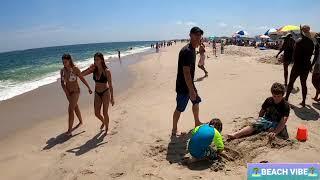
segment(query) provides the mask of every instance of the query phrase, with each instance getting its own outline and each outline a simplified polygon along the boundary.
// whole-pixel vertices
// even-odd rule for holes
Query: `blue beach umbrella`
[[[248,34],[246,31],[242,30],[238,31],[235,33],[241,36],[247,36]]]

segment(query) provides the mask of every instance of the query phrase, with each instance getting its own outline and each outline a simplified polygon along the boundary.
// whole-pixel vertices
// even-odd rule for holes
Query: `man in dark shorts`
[[[172,134],[174,137],[177,133],[177,127],[178,121],[180,117],[181,112],[184,112],[190,99],[193,105],[192,109],[194,117],[195,123],[195,127],[201,125],[199,118],[199,103],[201,102],[201,98],[199,97],[196,89],[194,83],[195,66],[196,60],[196,53],[195,49],[201,44],[201,39],[204,32],[198,27],[193,27],[190,31],[190,43],[185,46],[180,50],[179,54],[178,65],[178,69],[176,83],[176,92],[177,94],[176,99],[177,105],[175,111],[173,115],[173,123]]]
[[[308,25],[304,25],[300,30],[301,32],[302,38],[297,41],[294,48],[293,56],[294,64],[291,71],[289,82],[285,99],[288,101],[291,91],[292,91],[295,80],[300,76],[300,80],[302,88],[302,95],[303,99],[301,103],[299,104],[305,107],[305,103],[307,92],[307,86],[306,82],[308,77],[309,72],[312,68],[311,61],[310,61],[312,54],[313,56],[314,45],[313,41],[311,39],[310,28]]]
[[[292,64],[293,48],[294,50],[295,41],[292,37],[292,34],[288,33],[285,37],[284,39],[284,43],[283,43],[282,47],[279,52],[276,56],[278,59],[278,55],[283,51],[284,51],[283,62],[284,72],[285,86],[287,86],[288,76],[288,67],[291,62]]]

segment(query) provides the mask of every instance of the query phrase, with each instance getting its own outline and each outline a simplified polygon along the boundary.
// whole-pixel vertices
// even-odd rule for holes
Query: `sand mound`
[[[278,65],[282,64],[282,62],[278,60],[275,56],[264,56],[256,59],[259,60],[257,61],[264,63],[270,64],[274,64]]]
[[[193,170],[198,170],[209,169],[213,171],[225,171],[225,172],[237,169],[240,166],[246,166],[247,162],[251,162],[259,155],[276,149],[285,148],[291,148],[296,145],[296,141],[292,140],[284,140],[277,138],[271,142],[270,142],[268,137],[268,133],[262,133],[247,137],[230,141],[225,143],[225,149],[223,153],[219,156],[217,160],[210,162],[206,160],[193,163],[187,163],[191,157],[188,153],[187,147],[188,141],[192,135],[190,133],[184,136],[171,138],[171,140],[166,146],[165,141],[161,140],[157,140],[150,146],[145,155],[152,158],[157,162],[161,162],[166,159],[170,164],[176,163],[183,166],[187,167]],[[235,126],[235,130],[241,129],[241,128],[250,124],[255,121],[253,117],[249,117],[247,118],[237,118],[233,121],[236,122]]]

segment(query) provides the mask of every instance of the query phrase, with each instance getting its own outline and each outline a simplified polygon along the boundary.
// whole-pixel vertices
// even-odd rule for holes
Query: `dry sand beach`
[[[30,179],[63,180],[107,179],[160,180],[199,179],[246,179],[246,163],[263,161],[276,162],[320,162],[320,131],[319,114],[320,104],[315,103],[311,98],[315,93],[309,74],[306,108],[302,108],[298,105],[301,101],[301,91],[299,79],[295,84],[293,93],[290,98],[290,103],[297,106],[291,109],[289,119],[287,124],[290,137],[288,141],[276,140],[270,144],[264,134],[258,135],[225,143],[227,157],[214,164],[210,164],[203,162],[187,166],[183,162],[183,157],[189,156],[186,150],[188,135],[178,138],[170,138],[172,123],[172,114],[176,106],[175,97],[175,85],[177,66],[178,53],[184,43],[177,43],[177,45],[161,49],[159,53],[150,54],[143,56],[143,60],[129,66],[130,73],[124,74],[131,79],[132,84],[120,93],[116,93],[116,105],[110,109],[110,119],[109,134],[105,137],[99,130],[100,123],[93,113],[93,101],[83,87],[80,104],[84,121],[83,126],[74,131],[73,136],[68,139],[62,133],[66,130],[67,122],[67,111],[62,116],[54,112],[67,106],[67,100],[57,101],[49,105],[47,100],[43,105],[28,103],[29,110],[22,113],[13,110],[15,122],[22,121],[26,118],[36,116],[37,112],[45,111],[50,117],[9,134],[0,140],[0,169],[1,179],[6,180]],[[224,124],[222,134],[226,134],[236,130],[254,120],[258,115],[262,102],[271,95],[270,90],[272,83],[277,82],[283,83],[283,66],[276,63],[275,57],[277,50],[267,50],[263,51],[249,47],[225,46],[225,54],[214,57],[209,46],[206,53],[211,57],[206,60],[206,67],[209,73],[209,77],[203,79],[203,73],[200,69],[196,70],[196,86],[203,100],[200,106],[200,118],[204,123],[214,117],[220,118]],[[45,99],[55,93],[62,97],[63,93],[57,82],[51,85],[52,89],[42,88],[32,92],[36,98]],[[193,117],[190,103],[186,112],[182,114],[179,123],[180,130],[187,132],[193,128]],[[309,139],[305,142],[299,142],[295,140],[296,128],[301,124],[307,125],[309,132]],[[18,101],[12,98],[3,108],[12,109],[18,107],[18,103],[29,102],[20,96]],[[1,114],[1,118],[11,119],[10,114]],[[114,86],[120,83],[115,81]]]

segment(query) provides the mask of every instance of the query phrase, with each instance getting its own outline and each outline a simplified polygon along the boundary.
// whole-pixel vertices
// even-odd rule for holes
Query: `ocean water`
[[[8,99],[35,89],[41,86],[55,82],[60,76],[60,70],[63,66],[61,56],[65,53],[70,53],[72,56],[75,63],[81,70],[93,63],[93,55],[97,52],[103,53],[106,61],[109,59],[118,57],[117,52],[118,48],[121,52],[121,57],[150,50],[150,44],[155,42],[149,41],[140,41],[138,42],[123,42],[103,43],[89,44],[73,45],[41,48],[0,53],[0,101]]]

